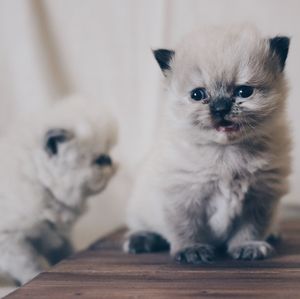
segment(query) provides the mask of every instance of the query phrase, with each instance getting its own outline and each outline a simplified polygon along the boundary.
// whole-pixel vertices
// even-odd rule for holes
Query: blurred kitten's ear
[[[166,77],[166,72],[171,69],[170,67],[170,63],[175,54],[175,51],[166,49],[156,49],[158,50],[153,50],[153,55],[154,53],[155,58],[164,74]]]
[[[290,38],[285,36],[277,36],[273,38],[272,37],[269,41],[270,43],[270,47],[271,51],[276,54],[279,60],[281,71],[283,71],[288,53],[289,50]]]
[[[49,156],[53,156],[57,154],[58,152],[59,144],[66,142],[72,139],[73,138],[73,134],[67,130],[63,129],[57,128],[55,129],[50,129],[50,130],[46,132],[45,136],[44,147]]]

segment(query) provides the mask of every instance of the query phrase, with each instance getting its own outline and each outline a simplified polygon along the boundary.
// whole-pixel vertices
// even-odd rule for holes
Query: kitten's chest
[[[177,181],[183,188],[183,193],[178,192],[179,196],[184,196],[184,205],[187,215],[194,227],[195,234],[204,229],[210,237],[218,241],[224,241],[232,227],[233,220],[240,215],[242,211],[245,195],[255,178],[256,171],[263,165],[262,161],[235,151],[228,151],[219,156],[212,152],[202,156],[197,170],[193,172],[186,172],[185,177],[181,182]],[[177,200],[183,200],[182,198]]]
[[[232,228],[233,223],[236,218],[241,215],[245,197],[251,183],[252,179],[251,175],[239,176],[232,174],[231,176],[225,177],[215,181],[214,186],[207,198],[203,213],[204,213],[206,222],[204,223],[211,232],[213,237],[221,241],[225,240],[229,232]]]

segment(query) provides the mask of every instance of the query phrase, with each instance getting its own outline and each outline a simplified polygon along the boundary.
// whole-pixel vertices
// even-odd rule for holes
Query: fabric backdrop
[[[275,1],[269,0],[105,0],[0,0],[0,135],[17,115],[27,113],[40,107],[50,101],[57,101],[64,95],[71,93],[81,93],[98,99],[111,105],[119,121],[120,129],[120,141],[116,151],[116,157],[122,165],[120,172],[104,193],[91,200],[89,212],[75,225],[74,240],[80,249],[102,234],[122,223],[126,202],[130,189],[135,167],[147,151],[159,127],[159,119],[164,100],[161,73],[152,56],[151,49],[159,47],[172,47],[184,33],[198,25],[246,21],[254,23],[266,33],[271,35],[286,34],[292,37],[291,48],[286,70],[290,79],[291,91],[289,101],[289,118],[293,129],[294,145],[294,172],[291,178],[292,189],[285,202],[297,203],[300,192],[300,121],[298,116],[300,107],[298,96],[300,92],[300,65],[299,61],[300,45],[300,31],[299,20],[300,2],[296,0]]]

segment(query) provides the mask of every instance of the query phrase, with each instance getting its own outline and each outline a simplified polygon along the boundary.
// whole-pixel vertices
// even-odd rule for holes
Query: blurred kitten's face
[[[155,56],[167,78],[171,95],[169,108],[174,120],[193,130],[199,131],[199,136],[207,141],[222,143],[232,143],[256,134],[263,128],[268,121],[277,116],[282,109],[285,96],[285,84],[282,73],[287,55],[289,42],[288,38],[283,37],[272,39],[263,38],[252,28],[246,27],[241,29],[231,28],[220,29],[216,28],[206,31],[193,33],[186,37],[181,45],[175,51],[159,50],[154,52]]]
[[[85,136],[78,136],[77,132],[64,129],[52,129],[47,132],[45,137],[43,154],[40,156],[39,167],[44,175],[40,176],[43,183],[53,195],[58,200],[69,206],[80,205],[86,197],[99,193],[104,189],[111,178],[117,170],[117,166],[110,154],[111,149],[115,145],[116,133],[113,129],[101,130],[98,127],[89,129]]]

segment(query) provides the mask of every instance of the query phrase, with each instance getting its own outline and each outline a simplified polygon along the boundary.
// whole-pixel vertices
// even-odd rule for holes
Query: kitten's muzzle
[[[225,116],[229,114],[230,113],[232,108],[233,102],[231,98],[221,97],[223,98],[218,98],[212,101],[211,101],[209,106],[212,117],[218,120],[224,120]]]
[[[210,110],[214,127],[217,131],[222,132],[231,133],[239,131],[240,127],[239,124],[236,123],[231,120],[229,116],[231,112],[233,104],[233,100],[231,98],[221,97],[223,98],[218,98],[214,100],[210,103]]]

